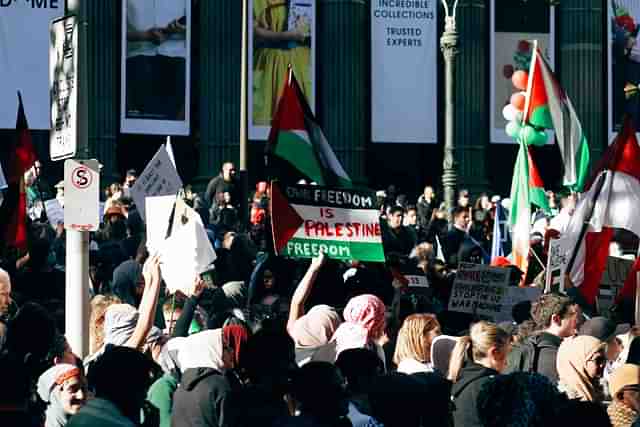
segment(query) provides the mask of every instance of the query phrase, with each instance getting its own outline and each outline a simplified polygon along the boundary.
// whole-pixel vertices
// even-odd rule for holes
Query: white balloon
[[[502,113],[504,118],[507,122],[511,122],[515,119],[518,112],[518,111],[513,105],[509,103],[503,108]]]

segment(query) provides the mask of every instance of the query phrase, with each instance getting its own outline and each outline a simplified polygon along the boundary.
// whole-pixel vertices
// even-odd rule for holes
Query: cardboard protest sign
[[[598,308],[600,312],[607,312],[613,304],[626,279],[628,274],[632,267],[634,261],[623,258],[613,256],[609,256],[607,260],[607,264],[601,280],[598,298]]]
[[[467,263],[460,263],[453,286],[448,309],[452,311],[472,314],[493,320],[502,317],[505,304],[510,302],[507,296],[507,290],[510,273],[510,269]]]
[[[146,220],[145,201],[145,197],[173,195],[176,196],[183,184],[168,154],[165,146],[163,144],[159,149],[144,170],[131,189],[131,195],[143,220]]]
[[[160,244],[159,250],[162,276],[170,293],[174,293],[179,290],[186,295],[191,295],[195,277],[211,268],[211,264],[215,261],[216,255],[199,216],[196,212],[185,204],[181,199],[177,199],[170,236]]]
[[[363,190],[341,189],[309,185],[280,185],[274,182],[272,186],[271,208],[272,216],[272,225],[276,254],[297,258],[310,258],[316,256],[321,249],[331,258],[338,259],[380,262],[385,262],[381,232],[375,196],[373,192]]]
[[[176,202],[176,195],[170,195],[166,196],[159,196],[147,197],[145,201],[145,209],[147,213],[146,224],[146,246],[150,253],[157,252],[167,237],[169,229],[169,222],[172,211]]]
[[[494,317],[495,322],[509,321],[513,321],[512,311],[514,306],[523,301],[530,301],[532,302],[538,299],[542,293],[542,288],[538,287],[524,287],[510,286],[506,288],[506,294],[501,308],[501,312]]]
[[[565,239],[559,238],[561,239],[553,239],[549,241],[549,246],[547,263],[545,281],[545,292],[557,291],[564,292],[564,278],[567,265],[569,261],[570,251],[569,242]]]
[[[428,288],[429,286],[428,280],[426,276],[424,275],[405,275],[405,276],[409,282],[408,285],[410,287],[419,287]]]
[[[58,224],[64,224],[64,211],[62,206],[57,199],[51,199],[44,202],[44,205],[47,217],[51,226],[55,229]]]

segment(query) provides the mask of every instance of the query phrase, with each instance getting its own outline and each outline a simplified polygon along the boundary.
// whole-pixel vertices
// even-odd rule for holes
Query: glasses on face
[[[606,357],[601,355],[594,358],[590,359],[590,361],[598,365],[605,365],[607,360]]]

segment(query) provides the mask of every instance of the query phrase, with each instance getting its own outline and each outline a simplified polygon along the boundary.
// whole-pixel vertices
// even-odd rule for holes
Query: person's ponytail
[[[470,336],[464,336],[459,338],[451,354],[448,372],[448,379],[455,383],[459,376],[465,361],[467,357],[471,358],[472,341]]]

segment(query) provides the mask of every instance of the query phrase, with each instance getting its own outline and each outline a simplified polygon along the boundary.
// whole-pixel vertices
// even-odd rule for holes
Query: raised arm
[[[320,270],[326,259],[326,255],[321,251],[318,256],[313,258],[311,263],[307,271],[295,291],[292,297],[288,321],[286,326],[288,334],[292,335],[293,327],[297,320],[304,315],[304,305],[311,291]]]
[[[141,349],[154,322],[156,309],[160,288],[161,277],[159,265],[159,255],[154,255],[145,262],[143,269],[143,275],[145,283],[145,287],[139,308],[139,317],[135,328],[133,334],[124,345],[125,346],[139,350]]]

